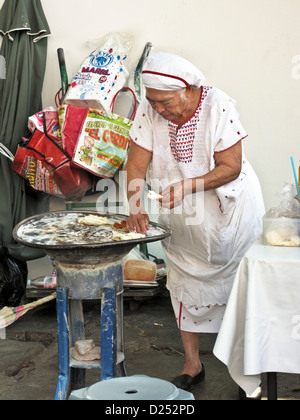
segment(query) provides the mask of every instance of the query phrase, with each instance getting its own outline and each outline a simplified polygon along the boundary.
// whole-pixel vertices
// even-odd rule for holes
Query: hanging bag
[[[64,99],[65,104],[98,109],[108,113],[110,109],[113,98],[118,91],[124,86],[129,73],[126,66],[126,62],[132,46],[133,38],[131,34],[112,32],[93,42],[94,50],[82,63],[71,84]]]
[[[19,146],[13,162],[13,170],[28,181],[31,187],[36,190],[61,197],[74,200],[81,200],[85,194],[92,186],[92,180],[87,172],[71,166],[71,157],[61,148],[61,139],[54,135],[49,133],[47,129],[47,123],[45,113],[43,113],[44,131],[35,130],[30,140],[23,139],[23,141]]]
[[[134,92],[128,88],[122,88],[114,97],[112,101],[112,107],[113,109],[118,93],[129,90],[133,96],[134,104],[133,110],[129,118],[122,117],[112,112],[108,114],[96,109],[89,109],[68,105],[63,105],[59,110],[59,114],[63,144],[63,148],[71,155],[73,165],[84,169],[101,178],[113,178],[124,162],[130,142],[129,133],[136,111],[137,104]]]

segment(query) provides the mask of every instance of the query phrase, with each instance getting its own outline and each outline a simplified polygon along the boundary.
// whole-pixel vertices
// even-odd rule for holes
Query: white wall
[[[90,52],[86,45],[87,40],[100,37],[111,31],[129,32],[134,35],[134,42],[130,60],[130,69],[134,66],[147,40],[153,43],[152,53],[162,50],[181,55],[190,60],[201,69],[207,78],[207,84],[219,87],[234,98],[237,102],[241,120],[249,135],[245,143],[246,153],[260,178],[267,208],[277,204],[278,200],[277,194],[285,182],[294,182],[289,156],[294,156],[296,163],[300,161],[300,70],[297,66],[300,61],[300,0],[151,0],[115,0],[111,2],[92,0],[41,0],[52,32],[49,42],[47,69],[43,94],[43,103],[45,107],[54,104],[54,97],[60,86],[60,78],[56,50],[60,47],[64,47],[69,78],[74,75],[81,62]],[[1,7],[5,0],[0,0]]]

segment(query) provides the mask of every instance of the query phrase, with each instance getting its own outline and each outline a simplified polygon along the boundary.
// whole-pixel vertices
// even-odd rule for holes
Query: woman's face
[[[176,122],[180,121],[187,108],[188,102],[188,98],[186,95],[186,88],[180,90],[174,91],[162,91],[154,89],[148,88],[146,90],[146,97],[149,103],[154,110],[166,120]]]

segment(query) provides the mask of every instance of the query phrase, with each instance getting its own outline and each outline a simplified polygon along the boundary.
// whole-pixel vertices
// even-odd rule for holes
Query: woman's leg
[[[186,361],[183,369],[182,374],[186,374],[192,377],[194,377],[202,371],[202,365],[199,359],[199,350],[198,333],[187,332],[180,330],[183,346],[184,348]]]

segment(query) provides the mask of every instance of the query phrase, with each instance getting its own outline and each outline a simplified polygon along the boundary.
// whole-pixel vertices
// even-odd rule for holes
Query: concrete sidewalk
[[[55,303],[53,302],[47,306],[35,309],[7,328],[5,340],[0,340],[0,400],[53,400],[55,392],[58,372],[56,310]],[[170,381],[181,372],[184,361],[182,345],[169,298],[166,291],[163,295],[140,302],[139,306],[134,311],[127,300],[125,301],[124,316],[124,324],[126,348],[126,357],[129,375],[142,374]],[[227,369],[212,353],[216,334],[200,334],[200,357],[206,368],[206,378],[205,382],[194,387],[192,391],[196,400],[239,400],[238,388],[229,375]],[[84,308],[87,338],[93,338],[97,345],[100,334],[100,309],[101,303],[97,301],[84,302]],[[300,380],[299,375],[278,374],[278,398],[283,399],[300,399]],[[100,380],[100,373],[97,369],[87,371],[86,387]],[[266,379],[263,374],[263,397],[266,397]]]

